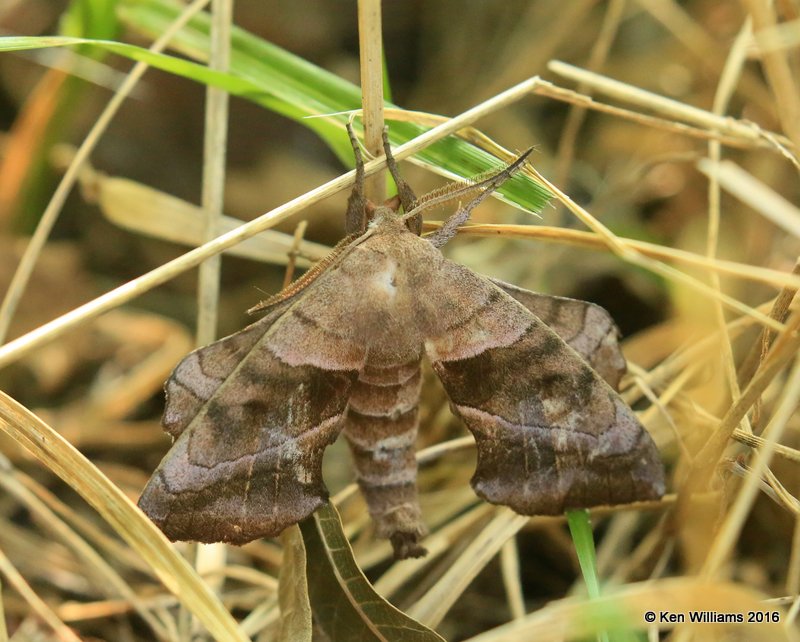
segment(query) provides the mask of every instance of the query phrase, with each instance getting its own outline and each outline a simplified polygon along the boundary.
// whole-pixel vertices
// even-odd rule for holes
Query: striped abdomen
[[[417,468],[415,456],[415,445],[418,423],[418,407],[421,381],[419,360],[407,364],[378,367],[367,365],[352,388],[343,431],[353,454],[359,485],[366,500],[379,537],[391,539],[397,558],[422,556],[425,550],[417,542],[427,532],[422,522],[416,487]]]

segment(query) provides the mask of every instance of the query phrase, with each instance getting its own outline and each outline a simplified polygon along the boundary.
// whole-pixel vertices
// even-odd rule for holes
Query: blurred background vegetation
[[[406,109],[452,116],[535,74],[563,86],[591,93],[547,69],[550,60],[561,60],[701,109],[711,110],[731,51],[757,1],[705,0],[417,1],[383,2],[384,47],[393,103]],[[151,68],[113,119],[61,213],[11,325],[12,339],[183,253],[186,247],[126,229],[109,219],[110,211],[129,206],[132,192],[103,192],[106,177],[125,177],[147,193],[155,189],[196,205],[201,203],[204,85]],[[0,388],[43,417],[134,499],[169,445],[159,426],[162,382],[179,358],[192,347],[198,281],[194,269],[0,371]],[[533,95],[483,119],[476,126],[511,151],[535,147],[531,163],[616,235],[705,254],[709,215],[709,182],[696,166],[709,152],[707,140],[594,111],[580,112],[566,102]],[[0,292],[8,285],[26,244],[74,152],[133,63],[92,47],[4,52],[0,61]],[[530,289],[595,301],[610,310],[622,330],[627,354],[639,379],[719,330],[711,297],[616,258],[610,251],[503,236],[455,239],[445,253],[474,269]],[[251,101],[231,99],[224,213],[248,221],[347,170],[337,152],[312,129]],[[114,602],[22,499],[0,498],[0,547],[34,589],[84,639],[143,640],[153,633],[121,600]],[[664,508],[596,517],[600,573],[618,585],[650,577],[691,575],[701,567],[752,454],[748,448],[721,459],[712,500],[698,523],[683,523]],[[773,467],[778,487],[768,478],[733,547],[723,577],[752,592],[752,600],[796,595],[800,581],[796,458],[797,421],[792,419]],[[234,24],[356,85],[360,82],[355,1],[236,0]],[[736,399],[726,380],[725,350],[715,347],[661,379],[648,380],[658,396],[678,381],[662,405],[632,393],[672,472],[686,467]],[[5,0],[0,6],[2,35],[68,35],[113,39],[148,47],[153,38],[134,1]],[[575,552],[563,520],[532,520],[516,538],[519,588],[527,613],[581,588]],[[720,258],[789,273],[800,251],[797,234],[788,234],[738,199],[723,193],[717,254]],[[488,561],[436,629],[449,640],[467,639],[507,622],[514,612],[502,557]],[[457,451],[421,471],[425,516],[435,533],[479,508],[468,487],[473,455]],[[229,334],[249,323],[244,311],[281,287],[286,266],[227,256],[223,261],[219,335]],[[780,106],[752,39],[725,114],[782,133]],[[796,205],[799,199],[797,167],[774,145],[726,146],[722,155]],[[3,440],[0,445],[15,475],[63,503],[82,536],[96,544],[98,519],[69,489],[15,446]],[[414,604],[457,558],[488,518],[475,512],[445,549],[393,588],[392,601],[403,609]],[[585,228],[555,199],[536,216],[490,198],[473,216],[472,222]],[[278,229],[292,234],[300,220],[308,221],[305,239],[330,247],[343,236],[344,192],[281,223]],[[359,560],[373,581],[388,571],[387,549],[374,546],[357,496],[339,507]],[[421,448],[464,434],[432,377],[423,394]],[[3,606],[13,639],[57,639],[19,594],[3,587]],[[276,578],[281,556],[277,544],[261,542],[230,553],[232,562]],[[788,43],[781,51],[797,83],[800,6],[793,0],[774,3]],[[771,301],[779,289],[761,282],[725,278],[722,291],[753,308]],[[227,582],[226,603],[240,620],[265,599],[244,577]],[[154,599],[165,591],[119,550],[113,560],[136,594]],[[326,481],[334,493],[353,480],[347,452],[338,444],[326,458]],[[759,327],[746,319],[733,347],[737,365],[760,343]],[[431,171],[404,162],[402,170],[419,195],[443,183]],[[752,423],[758,436],[784,390],[778,376]],[[275,619],[262,630],[275,636]],[[707,270],[691,273],[707,281]]]

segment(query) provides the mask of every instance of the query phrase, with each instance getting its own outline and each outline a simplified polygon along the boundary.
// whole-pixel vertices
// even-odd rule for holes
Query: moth
[[[615,390],[626,366],[618,345],[618,331],[608,312],[594,304],[530,292],[478,274],[445,258],[440,250],[477,205],[523,164],[528,152],[494,176],[419,200],[399,174],[387,137],[383,137],[388,166],[399,195],[378,206],[365,199],[363,162],[356,137],[348,126],[358,171],[346,212],[347,237],[325,261],[279,295],[255,307],[265,316],[241,331],[192,352],[180,362],[165,385],[167,402],[162,424],[175,441],[142,492],[139,505],[170,539],[240,544],[277,534],[308,516],[328,499],[320,468],[324,451],[342,432],[352,451],[358,481],[379,537],[390,539],[397,559],[425,555],[421,542],[426,533],[417,496],[415,448],[423,355],[427,355],[450,400],[452,410],[475,436],[478,464],[471,483],[478,496],[524,515],[559,514],[568,509],[660,498],[664,491],[664,471],[654,442]],[[421,212],[435,202],[477,192],[433,234],[421,237]]]

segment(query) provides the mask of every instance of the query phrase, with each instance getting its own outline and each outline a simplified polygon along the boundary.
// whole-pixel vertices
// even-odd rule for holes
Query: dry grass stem
[[[81,145],[41,217],[24,255],[17,268],[0,307],[0,343],[4,342],[18,304],[24,292],[40,254],[56,222],[68,195],[78,179],[82,166],[96,146],[106,129],[126,98],[149,66],[144,63],[137,63],[96,121]],[[163,51],[177,32],[187,24],[190,19],[207,5],[210,0],[196,0],[183,11],[181,15],[150,47],[150,51],[157,52]]]
[[[756,124],[739,121],[733,118],[720,116],[675,100],[664,97],[605,76],[587,71],[560,61],[551,61],[548,66],[551,71],[581,84],[600,94],[660,113],[666,117],[679,121],[684,121],[709,131],[715,131],[744,140],[749,140],[756,144],[759,139],[763,139],[764,134]],[[789,140],[770,132],[785,144],[792,145]]]
[[[701,571],[702,576],[708,578],[717,573],[735,545],[744,522],[750,511],[758,490],[761,477],[767,470],[776,444],[781,439],[790,417],[796,412],[797,400],[800,396],[800,362],[797,362],[789,376],[780,401],[770,423],[765,431],[766,443],[758,449],[750,472],[736,499],[731,507],[707,557]]]
[[[692,478],[685,483],[687,488],[697,489],[704,488],[733,432],[766,388],[793,357],[800,346],[800,334],[797,329],[800,324],[800,315],[796,315],[787,325],[787,329],[778,339],[760,368],[739,397],[733,403],[714,432],[700,451],[692,468]]]
[[[724,145],[736,148],[763,148],[782,153],[780,146],[790,142],[782,137],[763,131],[757,136],[753,136],[750,130],[741,129],[736,132],[721,132],[716,129],[707,129],[649,115],[600,102],[585,94],[542,81],[534,93],[585,108],[615,116],[641,125],[703,140],[718,140]],[[747,136],[741,135],[745,130],[751,133]],[[741,123],[745,126],[750,123]]]
[[[229,95],[222,88],[206,87],[202,182],[203,242],[211,241],[219,235],[221,218],[224,207],[229,108]],[[221,256],[217,254],[203,261],[199,267],[198,284],[196,341],[198,346],[206,345],[217,338],[217,331],[220,287]],[[211,15],[209,68],[219,71],[227,71],[230,65],[233,0],[212,0]],[[195,567],[200,575],[212,575],[224,567],[227,557],[226,548],[223,544],[197,545],[194,560]],[[224,576],[220,574],[208,584],[218,593],[222,592]],[[199,622],[194,622],[193,629],[199,629]],[[179,618],[182,623],[186,618]]]
[[[686,10],[674,0],[638,0],[641,5],[673,35],[695,58],[698,63],[714,74],[724,75],[726,66],[729,62],[730,56],[725,54],[725,50],[706,27],[701,26]],[[771,109],[770,97],[759,77],[744,69],[738,90],[740,95],[745,95],[762,109]]]
[[[486,523],[495,509],[488,504],[480,503],[435,531],[426,540],[426,546],[429,551],[428,557],[409,560],[407,564],[399,565],[394,565],[379,578],[374,584],[375,588],[380,594],[390,598],[407,585],[412,578],[419,576],[420,572],[425,569],[434,568],[443,557],[452,551],[457,542],[463,541],[465,537],[471,538],[474,531],[481,525]]]
[[[247,640],[240,632],[234,619],[181,556],[175,550],[163,535],[123,493],[88,460],[39,418],[4,394],[0,392],[0,426],[13,439],[77,491],[151,566],[166,587],[180,598],[182,603],[201,621],[212,634],[231,640]]]
[[[0,580],[0,642],[8,642],[8,632],[6,624],[6,615],[2,595],[2,589],[3,587],[2,580]]]
[[[712,177],[726,190],[777,226],[796,237],[800,237],[800,209],[775,191],[729,160],[716,163],[702,158],[698,163],[699,170],[707,176]]]
[[[520,565],[519,554],[515,538],[512,537],[503,545],[500,551],[500,563],[504,586],[509,609],[512,619],[521,619],[525,616],[526,610],[524,597],[520,580]]]
[[[587,107],[574,104],[569,111],[559,142],[557,153],[556,167],[554,172],[556,184],[565,184],[568,178],[574,154],[577,137],[586,115]],[[612,44],[615,39],[624,11],[626,4],[625,0],[612,0],[608,4],[599,33],[590,53],[588,63],[588,69],[595,72],[601,69],[607,58]],[[581,94],[586,95],[586,88],[581,86],[577,91]]]
[[[187,246],[196,247],[204,244],[201,208],[183,200],[127,179],[96,174],[83,183],[90,192],[96,195],[96,201],[106,217],[116,225],[136,233]],[[272,230],[265,230],[229,249],[226,253],[232,255],[278,265],[286,265],[294,242],[292,235]],[[296,263],[299,267],[308,267],[314,262],[322,259],[332,250],[329,246],[304,240],[299,245]],[[220,234],[229,232],[242,225],[242,220],[223,215],[218,222]]]
[[[714,583],[699,581],[692,578],[674,578],[657,582],[630,584],[621,590],[592,600],[572,598],[551,603],[545,608],[530,614],[520,621],[514,621],[483,634],[470,638],[466,642],[514,642],[525,639],[533,639],[551,642],[582,639],[594,634],[600,622],[615,623],[623,621],[634,621],[653,604],[661,604],[669,612],[687,612],[694,609],[709,611],[720,611],[724,609],[745,612],[750,609],[760,609],[759,594],[731,583]],[[795,636],[779,625],[761,624],[748,629],[750,635],[765,635],[754,639],[767,639],[781,641],[796,640]],[[640,618],[637,628],[641,630],[645,625]]]
[[[789,60],[785,51],[771,50],[763,53],[762,64],[771,88],[776,100],[774,104],[776,108],[784,130],[793,144],[795,150],[800,149],[800,89],[795,81]],[[773,7],[765,0],[747,0],[745,4],[753,20],[755,33],[765,30],[777,25]]]
[[[661,245],[617,236],[619,242],[649,257],[672,261],[718,273],[722,275],[761,282],[778,288],[785,287],[800,287],[800,276],[759,266],[712,258],[691,252]],[[493,237],[498,236],[560,243],[600,250],[607,249],[607,245],[602,237],[596,233],[565,228],[539,225],[483,224],[470,224],[459,229],[458,234]],[[440,223],[433,221],[425,223],[425,229],[438,229]]]
[[[781,51],[794,48],[800,46],[800,18],[790,21],[768,27],[762,27],[757,34],[753,34],[751,40],[748,44],[748,55],[755,58],[759,58],[765,53],[772,51]]]
[[[738,300],[698,280],[667,265],[644,256],[622,241],[587,211],[545,178],[533,170],[539,180],[553,192],[556,196],[576,217],[604,240],[608,246],[620,259],[651,271],[668,279],[687,286],[704,295],[709,295],[731,309],[751,317],[766,327],[776,331],[782,330],[783,326],[775,320],[744,304]]]
[[[527,523],[528,517],[518,515],[505,507],[497,507],[493,518],[475,537],[432,588],[407,611],[410,616],[426,625],[434,627],[438,625],[466,587],[489,560],[493,558],[507,541]]]
[[[383,50],[381,4],[380,0],[358,0],[359,55],[362,98],[362,114],[364,126],[364,145],[371,158],[377,158],[383,155],[384,102],[383,89]],[[379,173],[372,176],[367,182],[366,195],[373,203],[382,203],[386,196],[386,184],[383,176]]]
[[[87,572],[94,577],[97,584],[112,597],[118,596],[128,601],[150,627],[158,639],[168,639],[166,627],[142,605],[135,591],[91,545],[70,528],[35,495],[7,472],[0,473],[0,484],[10,496],[14,497],[31,512],[38,517],[44,527],[74,551],[75,555],[85,563]]]
[[[28,604],[33,612],[51,628],[60,642],[81,642],[80,638],[69,628],[37,594],[13,565],[4,552],[0,549],[0,576],[4,576],[8,583]]]
[[[204,231],[203,242],[211,241],[219,235],[219,223],[224,207],[224,192],[226,169],[228,117],[228,93],[220,88],[208,87],[206,91],[202,191],[202,202]],[[197,345],[204,345],[216,339],[217,315],[219,304],[219,283],[221,266],[220,255],[214,255],[200,264],[198,288]],[[233,0],[212,0],[211,13],[210,47],[209,68],[219,71],[227,71],[230,63],[230,43]]]

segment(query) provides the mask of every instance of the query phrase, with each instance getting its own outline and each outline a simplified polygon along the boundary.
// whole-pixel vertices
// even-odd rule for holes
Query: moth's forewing
[[[260,537],[275,536],[286,527],[305,518],[328,498],[320,472],[323,450],[338,436],[351,387],[364,360],[364,346],[342,340],[332,343],[326,333],[331,331],[316,297],[305,298],[317,288],[336,287],[325,274],[301,296],[272,310],[266,317],[238,333],[193,352],[180,363],[167,383],[168,401],[164,416],[165,428],[178,438],[144,489],[138,504],[171,540],[222,541],[240,544]]]
[[[494,284],[523,305],[549,327],[587,362],[614,390],[618,390],[620,380],[627,370],[626,363],[619,345],[619,331],[611,315],[602,307],[589,302],[563,297],[537,293],[494,279],[488,279]]]
[[[165,383],[166,405],[162,421],[165,430],[176,439],[188,427],[218,390],[232,375],[254,348],[259,340],[285,311],[288,305],[284,304],[275,307],[266,315],[258,321],[236,333],[193,351],[181,360]]]
[[[455,294],[470,313],[466,321],[462,312],[450,328],[443,318],[437,333],[427,340],[428,353],[450,399],[452,407],[476,437],[479,462],[471,484],[479,495],[491,502],[505,505],[522,514],[558,514],[567,509],[655,499],[664,493],[664,472],[656,447],[631,410],[601,376],[540,319],[489,280],[448,261],[441,268],[442,276],[458,284]]]

